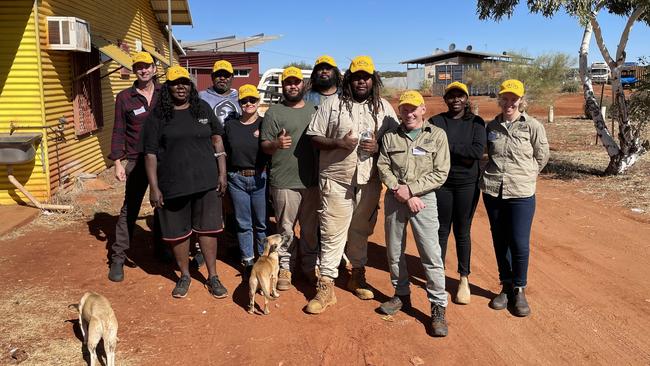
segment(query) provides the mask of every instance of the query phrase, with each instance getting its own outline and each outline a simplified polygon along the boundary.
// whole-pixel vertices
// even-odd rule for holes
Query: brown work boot
[[[291,287],[291,272],[288,270],[284,269],[280,269],[276,286],[277,290],[284,291],[289,290]]]
[[[374,298],[374,294],[369,288],[366,282],[365,277],[365,266],[360,268],[352,268],[351,276],[347,284],[347,289],[351,291],[359,298],[363,300],[369,300]]]
[[[524,288],[522,287],[514,287],[514,302],[513,315],[520,317],[525,317],[529,315],[531,311],[526,298]]]
[[[440,305],[432,304],[431,311],[431,318],[432,336],[437,337],[444,337],[448,335],[448,328],[447,323],[445,317],[445,307]]]
[[[334,291],[334,280],[328,277],[320,277],[317,287],[317,292],[314,298],[309,301],[305,309],[306,312],[312,314],[319,314],[323,312],[328,306],[336,304],[337,300]]]

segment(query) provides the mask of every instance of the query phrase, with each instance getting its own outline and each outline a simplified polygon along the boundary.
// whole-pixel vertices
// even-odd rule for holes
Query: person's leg
[[[426,290],[428,299],[432,303],[443,307],[447,307],[447,295],[445,291],[445,278],[444,267],[441,255],[441,249],[438,243],[438,236],[430,234],[432,230],[437,230],[439,226],[437,218],[438,212],[436,205],[436,196],[433,192],[420,197],[426,207],[416,214],[411,215],[409,221],[411,225],[417,247],[427,280]]]
[[[315,279],[315,268],[319,254],[318,235],[318,209],[320,205],[320,193],[317,185],[316,186],[301,190],[302,197],[299,214],[300,231],[301,235],[299,243],[300,243],[301,269],[311,280]]]
[[[509,208],[501,197],[494,197],[487,194],[483,194],[483,198],[486,210],[488,215],[497,264],[501,283],[512,283],[513,276],[510,260],[509,240],[510,234],[510,230],[508,226],[510,214]]]
[[[181,276],[190,276],[189,267],[189,241],[190,243],[189,237],[179,241],[171,242],[173,253],[181,274]]]
[[[227,290],[220,282],[217,274],[216,265],[217,243],[216,234],[223,230],[223,223],[221,198],[215,190],[198,193],[192,196],[192,230],[197,234],[200,247],[203,254],[208,272],[208,278],[205,284],[211,294],[217,298],[225,298],[228,294]]]
[[[517,198],[508,200],[511,208],[511,216],[510,220],[512,233],[511,254],[513,277],[513,287],[526,287],[527,283],[527,275],[529,259],[530,245],[530,235],[535,209],[535,195],[525,198]]]
[[[258,255],[262,255],[264,244],[264,240],[266,237],[266,203],[267,199],[266,194],[266,187],[267,179],[266,172],[264,172],[259,176],[255,176],[254,189],[250,192],[251,196],[252,215],[255,234],[255,243]]]
[[[133,231],[148,184],[143,162],[133,160],[129,160],[125,168],[127,178],[126,179],[124,200],[120,212],[116,226],[115,233],[115,241],[111,246],[111,262],[123,264],[126,259],[126,250],[129,249],[131,240],[133,235]]]
[[[291,286],[291,272],[294,270],[297,253],[297,248],[296,241],[294,237],[294,230],[299,210],[301,199],[301,195],[298,190],[289,189],[271,188],[276,219],[278,233],[290,237],[289,245],[278,248],[279,261],[280,271],[277,286],[278,290],[288,290]]]
[[[251,196],[248,190],[248,179],[254,179],[254,177],[244,177],[235,173],[228,173],[228,190],[232,200],[237,227],[236,231],[240,250],[240,258],[243,263],[252,263],[254,258],[253,241],[253,234],[251,204]],[[206,256],[204,252],[204,257]]]
[[[384,227],[385,231],[386,249],[389,270],[391,283],[397,296],[410,296],[409,276],[405,254],[407,232],[406,225],[409,215],[408,208],[405,204],[397,202],[392,193],[387,192],[384,197],[385,223]]]
[[[331,279],[338,278],[338,268],[344,252],[354,206],[352,187],[326,178],[322,178],[320,186],[321,190],[321,206],[319,211],[321,230],[321,253],[320,274]]]
[[[458,271],[461,276],[468,276],[470,272],[471,244],[471,226],[480,193],[478,186],[474,183],[456,186],[453,192],[453,227],[457,253],[458,263]],[[438,211],[440,214],[440,205]]]
[[[435,191],[437,202],[439,223],[440,227],[438,231],[439,244],[441,248],[441,256],[444,264],[446,255],[448,238],[451,230],[452,222],[452,214],[454,202],[453,187],[451,186],[443,185],[441,188]],[[455,237],[457,243],[459,238]],[[454,223],[454,228],[455,230],[456,223]]]
[[[377,220],[378,204],[381,193],[381,182],[377,179],[371,179],[367,184],[356,187],[354,202],[354,207],[349,225],[350,225],[347,235],[347,245],[346,252],[353,268],[360,268],[364,267],[367,261],[367,250],[368,238],[373,232]]]

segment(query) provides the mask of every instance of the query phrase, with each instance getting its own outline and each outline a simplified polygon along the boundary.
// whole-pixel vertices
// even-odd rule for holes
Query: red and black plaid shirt
[[[114,160],[127,158],[129,160],[136,160],[141,152],[139,140],[144,122],[155,105],[159,96],[161,85],[155,81],[155,87],[151,102],[149,106],[145,97],[137,92],[135,85],[137,81],[133,85],[133,86],[122,91],[117,95],[115,103],[115,118],[112,135],[111,146],[111,152],[107,158]]]

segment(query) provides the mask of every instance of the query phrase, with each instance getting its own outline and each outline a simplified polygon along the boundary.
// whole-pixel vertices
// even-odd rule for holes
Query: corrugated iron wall
[[[34,0],[23,0],[19,1],[3,1],[0,16],[0,72],[0,133],[9,134],[12,122],[16,128],[15,133],[39,132],[45,134],[45,130],[36,126],[43,126],[43,101],[41,92],[38,53],[37,32],[33,9]],[[49,179],[47,173],[47,142],[39,146],[34,163],[14,165],[14,175],[39,201],[49,198]],[[28,202],[26,198],[7,181],[7,166],[0,164],[0,205]]]
[[[73,110],[71,51],[47,50],[46,25],[46,16],[73,16],[86,20],[93,35],[98,35],[115,44],[120,40],[128,44],[133,54],[137,38],[144,44],[158,48],[163,55],[168,55],[168,43],[148,0],[112,0],[109,5],[103,1],[63,0],[43,0],[40,7],[41,36],[43,73],[43,88],[45,95],[45,105],[46,123],[54,128],[58,126],[60,117],[66,121],[64,132],[59,134],[52,134],[48,137],[50,181],[53,192],[61,185],[66,186],[74,182],[75,177],[82,173],[98,173],[105,169],[110,163],[106,158],[110,150],[110,143],[114,117],[114,105],[115,95],[121,90],[130,86],[136,78],[132,75],[128,80],[121,79],[119,71],[101,79],[104,123],[102,128],[89,136],[78,138],[74,135]],[[116,62],[112,61],[98,71],[104,76],[119,67]]]

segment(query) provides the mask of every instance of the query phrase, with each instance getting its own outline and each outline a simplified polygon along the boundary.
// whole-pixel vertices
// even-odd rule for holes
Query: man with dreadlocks
[[[340,95],[324,101],[312,119],[307,134],[312,136],[312,142],[320,151],[319,159],[321,199],[320,221],[321,227],[321,249],[320,276],[315,297],[307,304],[306,312],[317,315],[336,302],[334,291],[334,279],[338,277],[338,267],[347,244],[347,255],[353,267],[347,288],[362,300],[375,298],[365,279],[365,265],[367,261],[367,238],[374,230],[381,187],[376,170],[376,158],[379,150],[377,142],[386,131],[398,125],[396,113],[388,102],[379,96],[382,84],[371,58],[367,56],[360,56],[353,59],[343,78]]]
[[[305,95],[304,100],[318,106],[326,99],[330,97],[334,97],[340,93],[341,79],[341,74],[334,59],[326,54],[318,58],[315,63],[314,68],[310,77],[310,84],[309,89]]]

